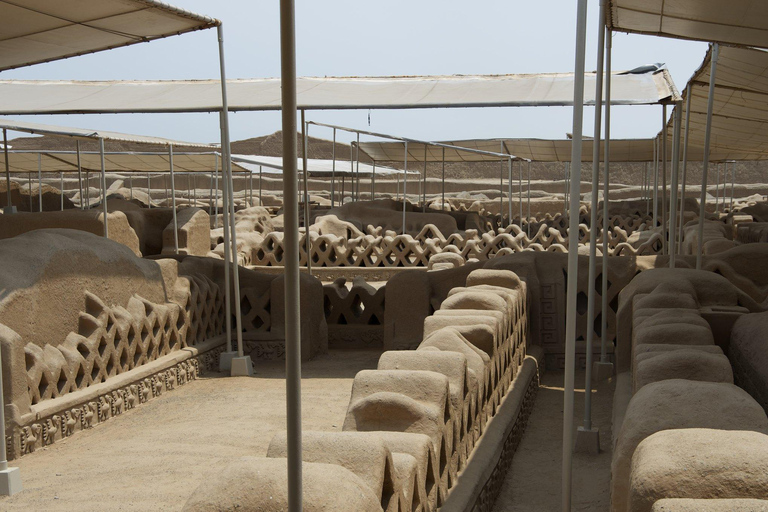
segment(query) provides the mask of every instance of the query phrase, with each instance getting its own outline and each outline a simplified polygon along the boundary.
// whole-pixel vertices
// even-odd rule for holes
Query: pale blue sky
[[[522,1],[483,0],[472,2],[453,0],[390,0],[386,2],[364,2],[348,0],[297,0],[297,71],[300,76],[472,74],[493,74],[573,71],[576,0]],[[507,137],[563,138],[571,129],[571,108],[528,108],[447,109],[372,111],[370,128],[367,111],[307,112],[307,119],[429,140]],[[149,43],[1,73],[0,78],[51,79],[183,79],[219,77],[215,30],[208,30]],[[177,6],[219,18],[224,22],[228,78],[277,77],[280,72],[278,1],[208,0],[170,0]],[[219,141],[217,117],[211,114],[38,116],[27,120],[208,142]],[[666,63],[681,90],[705,55],[706,44],[634,35],[614,34],[613,70],[622,70],[657,62]],[[614,107],[612,121],[614,138],[653,137],[661,126],[661,107]],[[267,134],[280,129],[279,112],[231,114],[232,140]],[[590,0],[586,70],[594,70],[596,57],[598,0]],[[592,135],[593,109],[586,108],[584,135]],[[330,130],[317,129],[312,135],[330,138]],[[351,140],[350,136],[339,135],[339,140]]]

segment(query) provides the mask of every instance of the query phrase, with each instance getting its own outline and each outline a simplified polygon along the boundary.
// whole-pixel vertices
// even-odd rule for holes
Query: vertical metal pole
[[[332,165],[331,188],[331,208],[335,208],[335,180],[336,162],[335,158],[336,148],[336,128],[333,128],[333,135],[332,158]]]
[[[565,186],[564,195],[564,202],[563,217],[567,216],[568,206],[568,192],[569,188],[568,177],[568,167],[569,163],[565,161],[564,166],[564,182]]]
[[[523,202],[522,189],[523,175],[523,171],[522,160],[518,164],[518,195],[519,217],[519,226],[522,232],[523,224]]]
[[[7,193],[7,211],[10,212],[12,211],[12,199],[11,188],[10,169],[8,148],[7,131],[6,129],[3,129],[4,152],[5,162],[6,179]],[[3,460],[5,460],[5,448],[3,446],[1,455]],[[4,422],[1,424],[4,425]]]
[[[646,176],[646,215],[649,215],[651,210],[650,205],[651,194],[650,191],[650,174],[652,166],[651,162],[646,162],[645,168]]]
[[[249,198],[250,206],[253,206],[253,173],[249,172],[248,176],[249,180]]]
[[[230,236],[228,208],[229,195],[228,190],[228,181],[222,171],[222,209],[224,249],[224,289],[225,295],[225,328],[227,344],[226,350],[232,352],[236,350],[232,340],[232,320],[231,289],[231,266],[232,256]],[[218,155],[215,156],[217,175],[218,173]],[[224,122],[220,114],[220,123]],[[222,170],[225,168],[222,162]],[[218,210],[218,203],[216,207]]]
[[[529,159],[528,163],[527,176],[527,217],[526,215],[527,235],[530,240],[531,232],[531,194],[530,196],[531,188],[531,162]]]
[[[500,181],[500,196],[499,200],[500,204],[499,225],[498,227],[499,233],[502,229],[504,224],[503,221],[503,216],[504,212],[503,205],[503,199],[504,195],[503,188],[504,164],[504,160],[500,158],[500,173],[499,177]],[[509,197],[507,201],[511,201],[511,197]],[[511,223],[511,217],[508,222]]]
[[[263,206],[263,172],[261,164],[259,167],[259,196],[260,206]]]
[[[716,188],[715,193],[716,191],[715,198],[715,213],[719,213],[719,205],[720,189],[719,185],[720,185],[721,164],[719,161],[716,165]]]
[[[210,223],[211,227],[213,227],[213,211],[214,207],[213,203],[214,199],[213,200],[214,195],[213,191],[214,187],[214,177],[212,172],[209,175],[210,180],[209,191],[209,214],[211,222]]]
[[[572,200],[570,207],[567,294],[566,315],[564,397],[563,420],[562,471],[562,512],[570,512],[572,500],[572,467],[574,395],[575,351],[578,280],[579,205],[579,200]],[[577,7],[574,81],[573,124],[572,130],[573,138],[571,155],[572,173],[570,188],[571,197],[579,198],[579,191],[582,156],[582,136],[585,56],[587,13],[587,0],[578,0]]]
[[[399,200],[400,188],[400,179],[399,174],[396,174],[396,200]]]
[[[28,189],[29,193],[28,194],[29,200],[29,204],[30,212],[33,212],[32,193],[32,187],[31,189],[32,183],[32,177],[31,173],[28,173]]]
[[[662,254],[666,255],[668,252],[667,239],[668,241],[667,207],[668,207],[667,200],[667,140],[668,136],[667,123],[667,106],[665,103],[662,107],[663,118],[662,131],[662,206]]]
[[[360,161],[359,146],[360,133],[358,131],[357,136],[357,142],[355,147],[356,161],[356,169],[355,174],[356,182],[355,191],[356,189],[355,196],[355,200],[358,201],[360,200],[360,186],[359,165]]]
[[[671,190],[670,207],[670,219],[669,223],[670,229],[669,264],[670,268],[675,268],[677,232],[677,218],[678,180],[678,176],[680,160],[680,143],[682,120],[682,102],[678,102],[674,110],[672,162]]]
[[[63,172],[60,172],[60,210],[64,212],[64,181]],[[131,190],[131,200],[132,198],[132,188]]]
[[[286,249],[285,261],[286,355],[287,441],[288,489],[288,512],[302,512],[301,395],[300,323],[299,299],[298,214],[296,155],[296,109],[295,17],[294,0],[280,0],[281,44],[282,128],[285,139],[283,146],[285,230],[284,244]]]
[[[106,188],[105,165],[104,139],[100,137],[99,142],[101,170],[101,187],[102,203],[104,219],[104,237],[108,239],[108,211],[106,194],[107,186]]]
[[[612,56],[612,31],[606,27],[605,44],[606,48],[605,61],[605,106],[604,141],[603,204],[603,232],[601,270],[602,275],[601,284],[601,327],[600,336],[601,340],[600,363],[608,363],[607,348],[607,322],[609,306],[608,295],[608,277],[609,273],[608,264],[609,245],[608,241],[610,229],[608,224],[609,218],[610,170],[611,112]]]
[[[600,5],[598,29],[597,60],[595,87],[595,101],[594,124],[592,147],[592,176],[590,210],[590,226],[588,268],[588,302],[585,355],[585,391],[584,422],[583,429],[589,432],[592,428],[592,370],[595,306],[596,255],[597,237],[599,179],[600,163],[600,146],[602,123],[603,76],[605,43],[605,6],[606,0],[601,0]],[[603,229],[606,225],[606,219],[603,219]],[[608,254],[603,254],[604,260]]]
[[[424,172],[422,196],[422,213],[426,212],[426,198],[427,176],[427,145],[425,142],[424,147]]]
[[[407,201],[406,197],[407,183],[407,174],[408,152],[408,143],[409,142],[405,141],[404,152],[404,162],[403,185],[403,213],[402,234],[406,234],[406,207]]]
[[[150,209],[152,208],[151,195],[151,181],[150,174],[148,171],[147,176],[147,194],[148,208]]]
[[[128,179],[129,179],[130,198],[132,200],[134,199],[132,181],[132,175],[129,175]]]
[[[190,178],[190,174],[188,173],[183,173],[183,176],[186,176],[187,194],[187,207],[188,205],[189,207],[192,194],[191,193]]]
[[[42,189],[42,172],[41,153],[38,153],[38,195],[39,203],[38,208],[39,212],[43,212],[43,207],[42,196],[43,198]]]
[[[442,195],[441,210],[444,210],[445,206],[445,147],[443,147],[442,150]]]
[[[232,266],[234,286],[234,311],[236,323],[236,330],[238,358],[243,356],[241,301],[239,279],[239,269],[237,255],[237,242],[235,226],[233,181],[228,113],[228,106],[223,37],[223,27],[220,23],[217,27],[220,72],[220,81],[222,92],[222,109],[220,114],[221,138],[221,143],[223,162],[222,161],[223,178],[227,180],[228,202],[228,212],[224,212],[229,216],[229,225],[231,248]]]
[[[689,133],[690,115],[691,95],[692,91],[691,84],[688,84],[686,94],[686,103],[685,112],[686,110],[685,122],[683,148],[683,153],[681,187],[680,222],[678,238],[678,250],[682,255],[683,231],[685,220],[686,178],[687,180],[687,160]]]
[[[732,160],[731,165],[731,188],[730,209],[732,213],[733,211],[734,200],[735,178],[735,166],[736,162]]]
[[[375,182],[376,174],[376,162],[377,161],[373,160],[372,165],[371,189],[371,201],[375,200],[375,186],[376,180]]]
[[[312,275],[311,262],[311,242],[309,230],[309,204],[308,181],[308,157],[307,153],[308,149],[308,138],[307,134],[308,130],[308,126],[305,122],[305,112],[303,108],[301,111],[302,135],[302,152],[303,174],[304,196],[304,216],[305,238],[306,263],[308,273]]]
[[[711,135],[711,130],[714,96],[716,80],[717,62],[719,54],[719,46],[716,42],[712,48],[710,71],[710,82],[709,87],[706,120],[702,176],[702,182],[700,196],[698,234],[698,243],[696,259],[696,269],[700,270],[702,266],[703,244],[704,229],[707,188],[707,176],[709,165],[709,154]]]
[[[511,202],[512,194],[512,185],[513,163],[513,158],[510,156],[508,166],[508,226],[512,224],[513,220],[512,209],[512,200]]]
[[[80,199],[80,206],[81,210],[85,209],[85,204],[83,194],[84,192],[82,175],[82,171],[80,155],[80,142],[78,139],[76,142],[77,165],[78,173],[78,179]]]
[[[215,162],[214,179],[215,192],[214,203],[214,228],[218,228],[219,202],[219,159],[218,155],[214,155]]]
[[[171,203],[174,233],[174,250],[175,254],[178,254],[178,227],[177,214],[175,190],[174,170],[173,153],[173,145],[169,144],[168,148],[171,194]]]
[[[658,136],[654,141],[654,165],[653,188],[653,226],[655,230],[658,224],[658,178],[659,164],[658,166],[659,149]]]

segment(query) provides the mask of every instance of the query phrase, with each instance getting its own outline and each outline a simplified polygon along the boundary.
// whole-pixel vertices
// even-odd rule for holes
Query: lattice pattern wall
[[[492,232],[480,234],[475,230],[467,230],[464,235],[452,234],[446,238],[434,225],[426,225],[417,236],[369,234],[349,239],[329,234],[321,235],[310,231],[311,247],[311,261],[314,266],[327,267],[349,266],[360,267],[409,267],[428,266],[430,257],[443,252],[451,252],[459,254],[467,261],[472,259],[485,260],[498,256],[525,251],[568,252],[568,238],[557,229],[542,224],[530,238],[516,225],[510,225],[498,233]],[[630,243],[627,231],[620,227],[630,221],[616,220],[619,225],[614,225],[609,233],[609,255],[641,255],[657,253],[661,246],[661,235],[655,233],[640,243]],[[283,233],[274,232],[268,234],[261,243],[242,259],[255,266],[282,266],[284,257]],[[580,244],[588,243],[589,227],[582,223],[579,228]],[[305,239],[302,235],[300,242],[300,265],[306,265],[307,259]],[[602,246],[602,237],[598,235],[598,246]]]
[[[345,285],[345,280],[341,279],[332,284],[324,286],[324,308],[326,320],[329,325],[356,325],[379,326],[383,325],[385,306],[385,287],[383,286],[377,289],[367,284],[362,280],[356,279],[350,290]]]
[[[204,277],[188,277],[189,287],[184,308],[176,303],[156,304],[134,295],[125,306],[107,306],[95,295],[86,292],[85,310],[80,314],[78,331],[70,333],[62,344],[57,346],[47,345],[43,348],[31,342],[25,345],[24,350],[28,391],[32,405],[101,383],[111,378],[220,333],[223,325],[223,298],[216,284]]]

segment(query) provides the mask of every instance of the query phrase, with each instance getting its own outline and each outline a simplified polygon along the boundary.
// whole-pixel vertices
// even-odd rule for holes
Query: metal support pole
[[[568,192],[569,188],[568,177],[568,170],[569,162],[564,162],[564,182],[565,186],[564,195],[564,202],[563,217],[567,216],[568,208]]]
[[[518,162],[518,195],[519,217],[519,225],[521,232],[523,227],[523,200],[522,193],[523,171],[522,162]]]
[[[670,219],[669,223],[670,229],[669,264],[670,268],[675,268],[677,232],[677,214],[678,210],[677,206],[678,194],[678,176],[680,160],[680,143],[682,120],[682,102],[678,102],[674,110],[672,161],[671,192],[670,205]]]
[[[662,153],[662,206],[662,254],[665,255],[668,253],[667,243],[668,237],[667,209],[667,140],[668,136],[667,127],[667,106],[665,103],[662,107],[663,118],[662,131]]]
[[[170,178],[171,196],[171,203],[174,233],[174,253],[178,255],[178,227],[176,203],[173,156],[173,145],[169,143],[168,150]]]
[[[715,193],[716,191],[715,198],[715,213],[719,213],[720,184],[721,164],[719,161],[716,165],[716,188]]]
[[[263,206],[263,170],[261,164],[259,167],[259,196],[260,206]]]
[[[331,188],[331,208],[335,208],[335,180],[336,162],[335,158],[336,146],[336,128],[333,128],[333,135],[332,158],[332,165]]]
[[[3,128],[4,153],[5,161],[6,180],[7,192],[7,211],[10,212],[12,211],[12,199],[11,188],[10,169],[8,147],[7,130]],[[5,448],[3,447],[1,455],[4,461],[5,459]]]
[[[60,210],[64,212],[64,181],[63,172],[60,172]],[[131,200],[132,198],[132,188],[131,190]]]
[[[408,143],[409,142],[405,141],[404,146],[404,162],[403,185],[403,215],[402,230],[402,234],[406,234],[406,206],[407,202],[406,198],[407,182],[407,174],[408,152]]]
[[[38,153],[38,195],[39,203],[38,208],[39,212],[43,212],[43,207],[42,196],[43,198],[42,189],[42,172],[41,153]]]
[[[652,217],[654,230],[658,224],[658,176],[659,167],[658,163],[659,151],[659,142],[657,137],[654,141],[654,165],[653,188],[653,213]]]
[[[444,210],[445,206],[445,147],[443,147],[442,150],[442,189],[441,210]]]
[[[513,164],[513,160],[510,156],[508,166],[508,226],[512,224],[513,219],[512,210],[512,204],[511,200],[512,196],[512,184]]]
[[[227,204],[229,200],[228,183],[226,176],[222,172],[222,206],[223,212],[222,216],[223,222],[224,256],[224,277],[225,299],[225,328],[227,344],[225,349],[230,352],[236,351],[236,347],[232,341],[232,323],[231,286],[231,266],[232,256],[230,236],[228,208]],[[217,174],[218,172],[218,154],[216,160]],[[225,168],[222,162],[222,170]],[[222,122],[221,115],[220,122]]]
[[[592,368],[596,289],[594,285],[596,278],[596,257],[598,210],[598,202],[600,159],[600,146],[602,123],[603,76],[605,43],[605,0],[601,0],[598,28],[597,61],[595,87],[595,102],[592,162],[592,176],[590,210],[590,224],[588,270],[588,304],[585,355],[585,398],[583,431],[592,431]],[[603,219],[603,229],[606,225],[606,219]],[[603,254],[603,260],[608,255]]]
[[[686,111],[684,132],[682,170],[681,188],[680,221],[678,239],[678,251],[682,255],[682,246],[684,237],[685,211],[686,187],[687,171],[687,160],[689,133],[691,97],[691,84],[688,84],[686,94],[686,104],[685,111]]]
[[[80,199],[80,206],[81,210],[85,209],[85,205],[88,203],[84,201],[83,193],[84,193],[82,174],[82,171],[80,155],[80,142],[78,139],[76,142],[77,165],[78,173],[78,179]]]
[[[103,138],[99,138],[99,145],[101,169],[101,187],[102,203],[104,219],[104,237],[108,239],[108,211],[106,195],[105,159],[104,142]]]
[[[284,246],[286,250],[285,260],[285,292],[286,376],[287,430],[288,498],[288,512],[302,512],[302,468],[301,397],[300,313],[299,308],[298,213],[296,154],[296,109],[295,20],[294,0],[280,0],[281,44],[282,128],[285,139],[283,146],[285,231]]]
[[[567,293],[566,313],[564,397],[563,418],[562,471],[562,512],[570,512],[572,500],[572,470],[574,395],[575,347],[577,308],[579,220],[579,200],[572,201],[570,206]],[[577,5],[573,109],[572,143],[571,160],[573,167],[570,188],[571,197],[579,198],[579,191],[582,155],[582,136],[585,56],[587,13],[587,0],[578,0]]]
[[[734,200],[735,178],[735,166],[736,162],[732,160],[731,165],[731,188],[730,207],[730,211],[733,212]]]
[[[309,204],[308,181],[308,166],[307,157],[308,145],[307,138],[308,126],[305,121],[305,112],[302,108],[301,112],[302,134],[302,152],[303,174],[304,200],[304,216],[305,238],[306,264],[308,273],[312,275],[311,262],[311,241],[309,231]]]
[[[600,363],[604,364],[608,363],[607,346],[607,314],[609,306],[608,295],[608,277],[609,273],[608,264],[610,225],[609,227],[610,161],[611,121],[611,96],[612,74],[612,31],[606,27],[605,52],[605,99],[604,148],[603,197],[603,216],[601,274],[602,272],[601,287],[601,327],[600,336],[601,340]]]
[[[152,209],[151,192],[151,182],[150,173],[147,173],[147,193],[148,209]]]
[[[32,177],[31,173],[28,173],[28,189],[29,193],[28,194],[29,200],[29,204],[30,212],[33,212],[32,193]]]
[[[371,184],[371,195],[370,200],[375,200],[375,186],[376,166],[376,162],[374,159],[372,163]]]
[[[531,188],[531,162],[529,159],[528,163],[527,176],[527,217],[526,215],[527,235],[530,240],[531,232],[531,194],[530,196]]]
[[[427,176],[427,144],[424,144],[424,173],[422,194],[422,212],[425,213],[426,211],[426,198]]]
[[[223,27],[220,23],[217,27],[220,73],[220,81],[222,93],[222,109],[220,114],[221,144],[223,160],[222,164],[223,178],[227,180],[228,202],[228,211],[224,213],[229,216],[229,225],[231,248],[233,282],[234,286],[233,294],[235,299],[233,306],[235,316],[238,357],[243,357],[241,302],[239,279],[239,270],[237,254],[237,241],[235,225],[234,202],[234,186],[231,162],[231,155],[226,78],[224,52]]]
[[[253,173],[249,172],[248,176],[249,182],[249,200],[250,206],[253,206]]]
[[[355,147],[356,161],[356,172],[355,170],[356,177],[355,200],[358,201],[360,200],[360,184],[359,167],[360,161],[359,144],[360,134],[358,131],[357,136],[357,142]]]
[[[209,176],[210,180],[209,195],[209,208],[210,224],[212,228],[214,220],[213,216],[214,204],[213,205],[214,197],[214,192],[213,194],[214,186],[214,177],[212,172]]]
[[[705,138],[703,152],[702,184],[700,194],[698,234],[698,244],[696,258],[696,269],[700,271],[702,266],[703,244],[706,200],[707,192],[707,176],[709,165],[709,155],[714,94],[716,79],[717,63],[719,52],[719,46],[716,42],[712,48],[710,76],[705,131]]]
[[[219,202],[219,193],[220,189],[219,186],[219,159],[218,155],[215,155],[214,186],[215,186],[214,209],[214,228],[218,228]]]
[[[504,197],[503,188],[504,164],[504,160],[500,158],[500,176],[499,174],[500,182],[500,196],[499,200],[500,206],[500,210],[498,231],[500,232],[503,227],[503,215],[504,211],[503,206],[503,195]],[[509,221],[511,224],[511,217]],[[511,196],[510,198],[507,200],[511,200]]]

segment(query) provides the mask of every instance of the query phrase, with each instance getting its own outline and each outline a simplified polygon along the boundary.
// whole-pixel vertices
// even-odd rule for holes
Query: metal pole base
[[[18,213],[17,211],[17,207],[13,205],[9,206],[5,206],[3,209],[3,214],[7,214],[6,215],[10,214],[14,214]]]
[[[219,372],[230,372],[232,365],[232,360],[237,357],[238,353],[237,351],[229,351],[220,353]]]
[[[614,368],[613,363],[609,362],[598,362],[593,362],[592,371],[592,381],[595,383],[601,382],[610,379],[614,374]]]
[[[18,467],[11,467],[0,471],[0,495],[11,496],[23,490],[20,471]]]
[[[234,357],[231,362],[231,376],[253,376],[253,368],[252,361],[250,356],[243,356],[241,357]]]
[[[583,453],[592,455],[596,455],[600,453],[599,429],[595,428],[588,430],[584,429],[584,427],[578,427],[574,451],[577,453]]]

